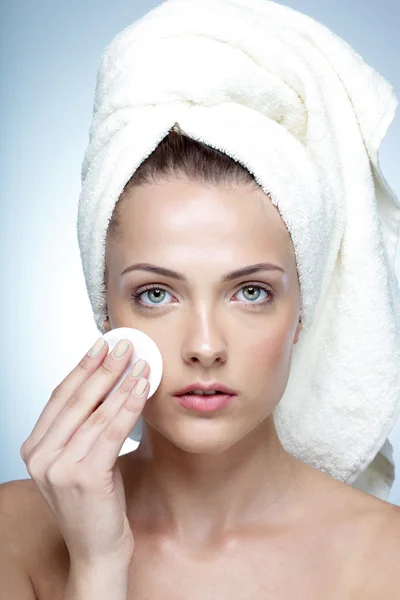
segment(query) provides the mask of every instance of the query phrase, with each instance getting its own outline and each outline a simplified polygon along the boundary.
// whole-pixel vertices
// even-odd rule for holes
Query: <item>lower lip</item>
[[[175,396],[175,397],[181,405],[188,409],[200,412],[214,412],[230,404],[235,395],[225,394],[219,394],[207,396],[190,394],[190,395]]]

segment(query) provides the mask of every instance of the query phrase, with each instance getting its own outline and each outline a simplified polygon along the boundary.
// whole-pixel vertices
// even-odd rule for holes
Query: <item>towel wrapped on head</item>
[[[383,177],[378,161],[378,150],[399,105],[392,86],[339,37],[311,17],[269,0],[167,0],[119,33],[105,49],[98,74],[89,143],[82,166],[82,186],[78,210],[78,239],[87,289],[97,327],[105,334],[106,294],[104,279],[106,233],[114,207],[130,177],[177,122],[185,134],[225,153],[247,168],[278,210],[292,238],[299,278],[303,330],[293,352],[288,386],[273,414],[277,432],[286,451],[313,467],[385,500],[395,477],[388,438],[400,410],[400,294],[394,264],[399,235],[400,203]]]

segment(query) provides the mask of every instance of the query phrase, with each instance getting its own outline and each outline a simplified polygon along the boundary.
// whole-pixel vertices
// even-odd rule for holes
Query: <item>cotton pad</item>
[[[106,333],[101,337],[108,342],[109,348],[108,355],[121,339],[127,339],[133,344],[134,352],[126,368],[117,382],[107,396],[107,397],[117,389],[128,374],[139,358],[143,359],[147,361],[150,367],[150,374],[148,378],[150,389],[148,395],[148,399],[152,396],[160,385],[163,369],[162,355],[154,340],[142,331],[133,328],[121,327],[112,330]]]

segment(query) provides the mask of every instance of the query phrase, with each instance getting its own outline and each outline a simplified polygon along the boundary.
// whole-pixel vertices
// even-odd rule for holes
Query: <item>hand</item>
[[[127,353],[121,358],[115,358],[112,353],[107,355],[109,348],[107,341],[97,357],[86,354],[78,364],[53,391],[33,430],[21,447],[21,456],[26,464],[28,471],[54,515],[68,548],[72,563],[87,566],[119,562],[128,566],[133,556],[134,542],[132,531],[127,520],[125,492],[121,473],[116,461],[123,444],[136,423],[144,407],[150,387],[147,380],[144,392],[138,397],[131,393],[139,378],[126,377],[118,388],[103,402],[125,369],[133,352],[133,345],[127,340],[129,347]],[[146,363],[146,367],[140,377],[149,377],[150,366]]]

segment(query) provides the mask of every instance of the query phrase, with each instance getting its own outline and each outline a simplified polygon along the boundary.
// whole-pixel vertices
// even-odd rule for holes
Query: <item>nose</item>
[[[204,309],[195,312],[191,311],[190,317],[188,314],[188,322],[184,337],[182,351],[184,360],[189,363],[200,363],[203,367],[207,368],[211,367],[215,364],[220,364],[226,362],[227,356],[227,346],[222,331],[222,324],[210,310]]]

